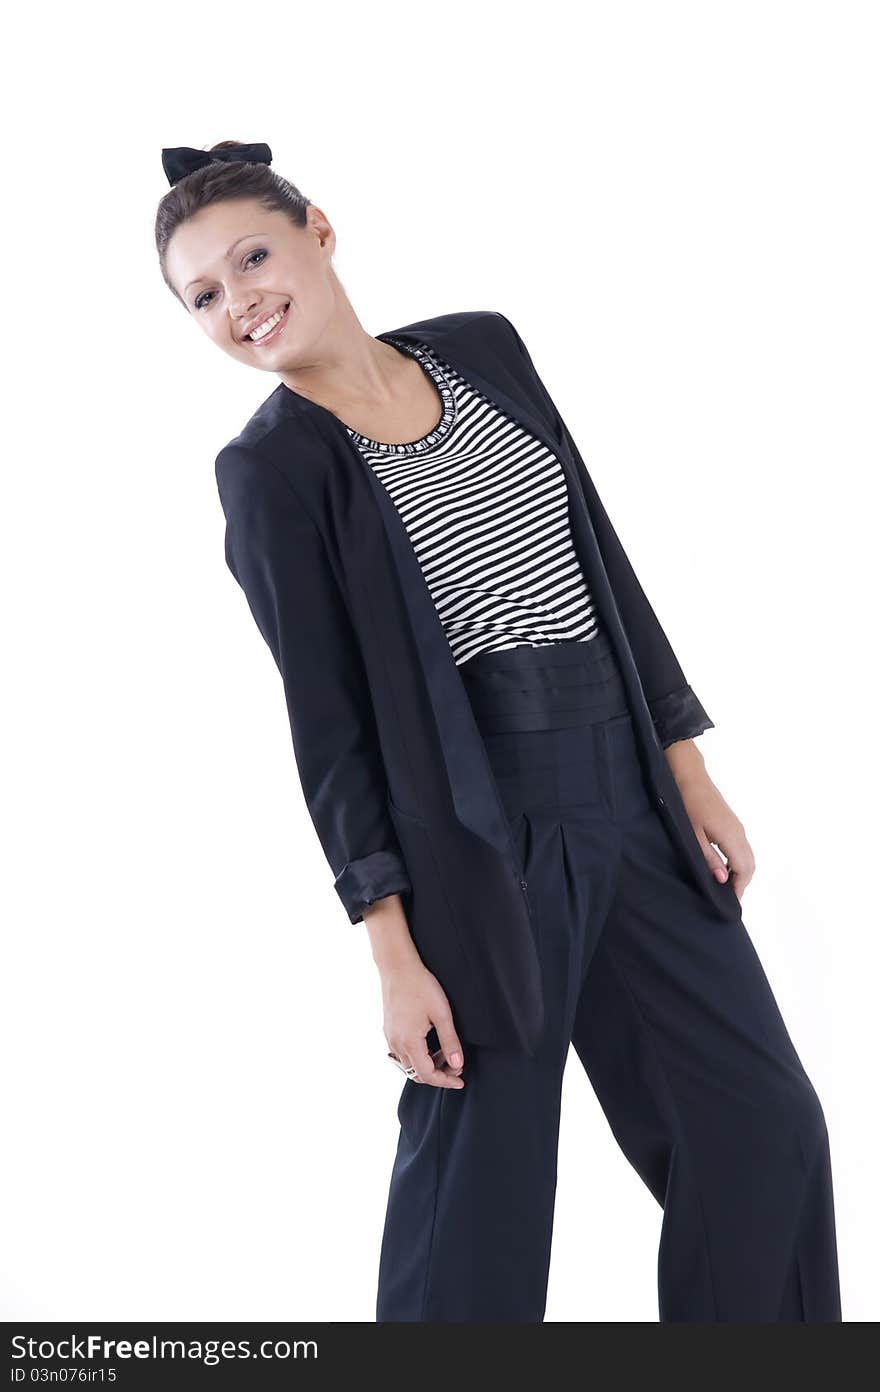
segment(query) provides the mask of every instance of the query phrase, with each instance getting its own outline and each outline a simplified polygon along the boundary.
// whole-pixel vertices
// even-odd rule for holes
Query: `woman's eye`
[[[194,307],[197,311],[203,308],[205,304],[210,302],[210,297],[215,292],[201,292],[194,302]],[[245,265],[251,262],[251,258],[256,257],[260,257],[265,258],[269,253],[264,249],[257,249],[249,253],[245,258]],[[253,264],[261,265],[263,261],[259,261]]]

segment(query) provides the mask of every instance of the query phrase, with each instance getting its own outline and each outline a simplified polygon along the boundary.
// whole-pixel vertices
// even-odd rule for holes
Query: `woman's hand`
[[[735,892],[741,903],[744,891],[754,875],[755,859],[743,826],[707,773],[702,756],[692,740],[682,740],[669,746],[665,753],[689,817],[711,873],[722,884],[731,876]],[[714,846],[713,841],[727,859],[727,864]]]
[[[399,895],[390,895],[369,906],[364,913],[375,961],[380,972],[384,1012],[383,1026],[389,1048],[405,1067],[413,1066],[416,1070],[415,1081],[441,1087],[461,1089],[466,1085],[460,1075],[464,1064],[463,1049],[456,1032],[449,1002],[437,978],[425,967],[412,940]],[[436,1029],[440,1047],[431,1055],[425,1038],[432,1026]]]

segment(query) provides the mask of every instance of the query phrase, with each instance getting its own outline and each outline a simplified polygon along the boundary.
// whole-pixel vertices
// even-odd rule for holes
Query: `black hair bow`
[[[272,154],[269,144],[261,143],[239,144],[209,151],[188,147],[162,148],[162,164],[170,185],[172,186],[192,172],[214,161],[241,161],[267,164],[271,164]]]

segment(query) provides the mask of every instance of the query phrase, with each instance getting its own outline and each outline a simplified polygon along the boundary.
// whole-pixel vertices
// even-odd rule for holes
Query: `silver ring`
[[[395,1053],[389,1051],[388,1056],[395,1064],[402,1071],[411,1079],[417,1079],[417,1070],[413,1065],[405,1066]]]

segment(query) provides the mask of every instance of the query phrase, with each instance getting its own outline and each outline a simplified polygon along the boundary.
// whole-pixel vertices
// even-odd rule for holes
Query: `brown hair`
[[[166,254],[169,241],[177,228],[202,208],[223,200],[252,198],[258,200],[266,209],[286,212],[296,227],[306,226],[306,210],[310,202],[298,188],[265,164],[236,160],[214,160],[189,174],[173,185],[160,201],[155,222],[155,238],[161,272],[167,286],[177,298],[183,302],[169,279],[166,268]],[[207,152],[237,146],[241,142],[223,141],[211,147]]]

